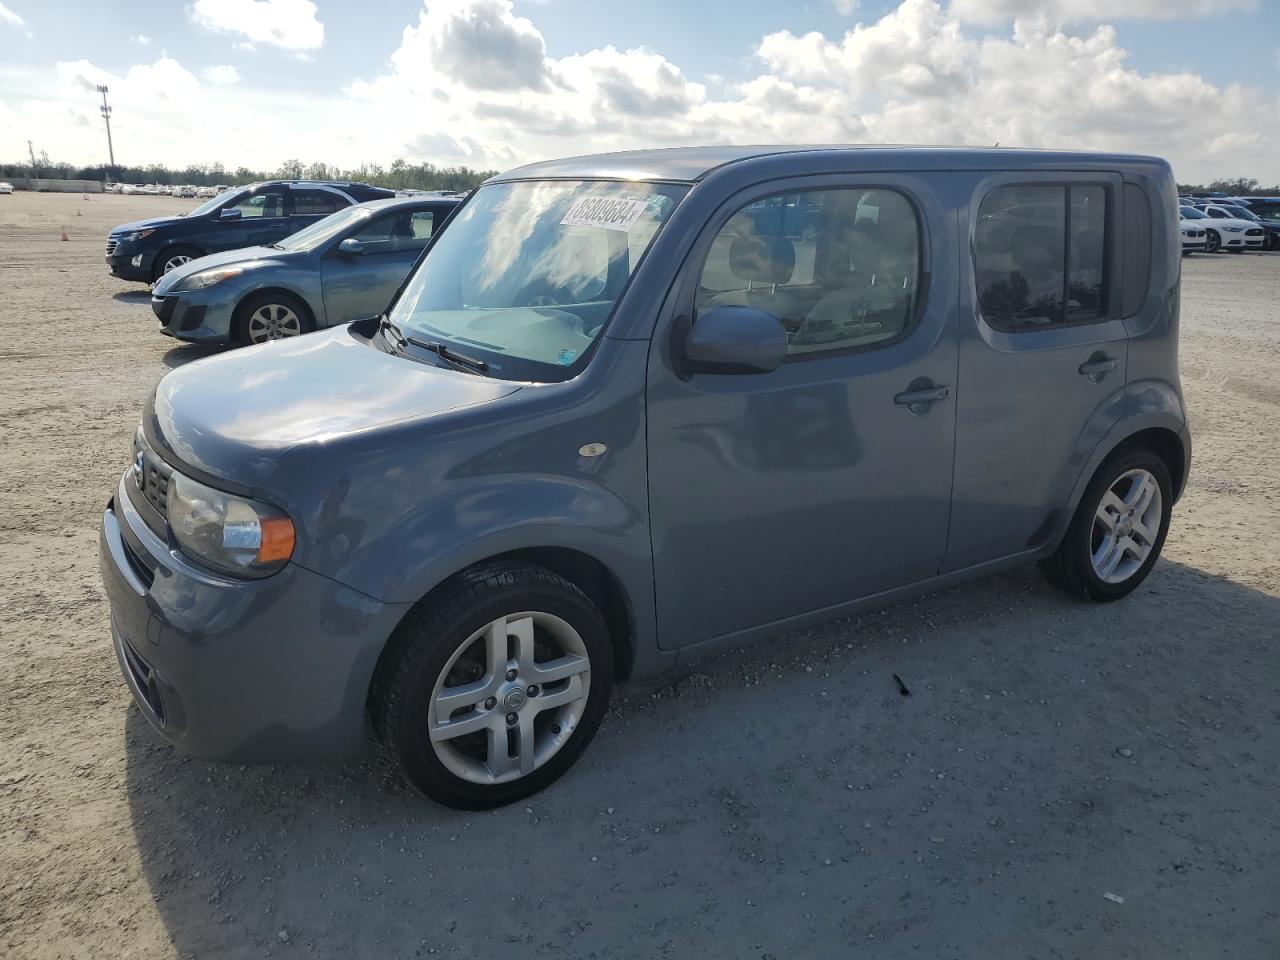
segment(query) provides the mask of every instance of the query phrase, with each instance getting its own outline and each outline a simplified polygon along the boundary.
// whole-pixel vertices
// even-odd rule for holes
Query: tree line
[[[116,166],[100,165],[81,167],[50,161],[47,154],[41,154],[34,166],[30,163],[0,163],[0,177],[94,180],[141,184],[191,185],[195,186],[238,185],[269,179],[304,179],[357,181],[387,188],[462,191],[469,190],[498,172],[477,170],[464,166],[440,167],[429,162],[413,163],[398,158],[388,166],[366,163],[350,169],[320,162],[305,165],[299,160],[291,158],[274,171],[254,170],[244,166],[229,170],[220,163],[190,165],[182,168],[170,168],[159,163],[142,166]],[[1256,178],[1216,179],[1208,184],[1178,184],[1179,194],[1218,192],[1233,196],[1280,196],[1280,184],[1263,188]]]
[[[386,167],[376,163],[367,163],[350,169],[320,162],[305,165],[298,159],[288,160],[276,170],[256,170],[243,166],[231,170],[218,163],[171,168],[161,164],[76,167],[66,163],[55,163],[42,153],[34,166],[30,163],[0,163],[0,178],[29,178],[88,180],[136,184],[189,185],[195,186],[238,185],[269,179],[309,179],[365,182],[375,186],[404,189],[463,191],[471,189],[498,172],[477,170],[464,166],[441,167],[428,162],[411,163],[399,158]]]

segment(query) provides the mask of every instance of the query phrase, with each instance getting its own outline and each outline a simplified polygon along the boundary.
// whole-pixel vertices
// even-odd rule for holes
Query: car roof
[[[497,175],[492,181],[531,179],[604,179],[697,182],[721,167],[798,154],[809,154],[869,170],[897,168],[936,169],[1046,168],[1060,164],[1109,162],[1119,164],[1133,163],[1166,165],[1164,160],[1150,156],[1070,151],[923,146],[802,144],[798,145],[704,146],[627,151],[536,162]]]

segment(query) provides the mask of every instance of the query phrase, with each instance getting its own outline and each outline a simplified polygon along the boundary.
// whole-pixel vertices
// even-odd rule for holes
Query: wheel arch
[[[1173,498],[1176,503],[1184,490],[1191,458],[1190,437],[1180,398],[1170,385],[1161,383],[1145,384],[1138,400],[1141,410],[1116,423],[1098,443],[1075,481],[1068,505],[1061,517],[1050,546],[1055,549],[1065,533],[1087,487],[1102,465],[1115,455],[1137,447],[1148,447],[1163,459],[1168,468],[1173,486]]]
[[[315,311],[305,296],[289,287],[276,283],[253,288],[244,292],[237,301],[232,314],[232,327],[233,335],[237,334],[240,326],[245,317],[248,304],[256,298],[265,295],[272,295],[283,296],[294,301],[304,310],[313,330],[317,329],[317,320]]]
[[[442,592],[459,580],[482,568],[505,562],[539,566],[549,570],[581,589],[599,610],[608,629],[614,653],[614,680],[621,681],[630,678],[635,660],[636,638],[636,611],[620,579],[604,562],[584,551],[568,547],[530,546],[501,552],[471,562],[444,577],[408,608],[383,646],[373,673],[374,682],[382,672],[379,668],[386,656],[393,656],[397,647],[395,640],[403,626]],[[368,701],[372,703],[376,693],[372,681],[367,694]]]

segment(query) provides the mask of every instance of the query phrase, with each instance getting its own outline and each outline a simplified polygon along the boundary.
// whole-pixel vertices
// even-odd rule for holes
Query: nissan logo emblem
[[[145,460],[143,452],[140,451],[135,454],[134,462],[135,474],[134,480],[138,489],[143,489],[145,481]]]

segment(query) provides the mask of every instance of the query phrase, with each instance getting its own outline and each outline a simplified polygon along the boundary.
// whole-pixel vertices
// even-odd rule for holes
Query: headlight
[[[120,242],[127,243],[143,239],[150,236],[156,232],[155,229],[145,229],[141,230],[135,231],[123,235],[119,238]]]
[[[221,282],[229,278],[237,276],[244,272],[243,267],[224,267],[209,269],[197,272],[183,279],[174,290],[191,291],[203,289]]]
[[[1241,232],[1246,228],[1239,226],[1224,226],[1223,229],[1227,232],[1237,233]]]
[[[281,569],[291,557],[294,545],[294,528],[290,519],[274,507],[217,490],[189,478],[175,471],[171,477],[167,492],[167,512],[169,524],[182,551],[217,571],[239,577],[258,578],[267,576]]]

